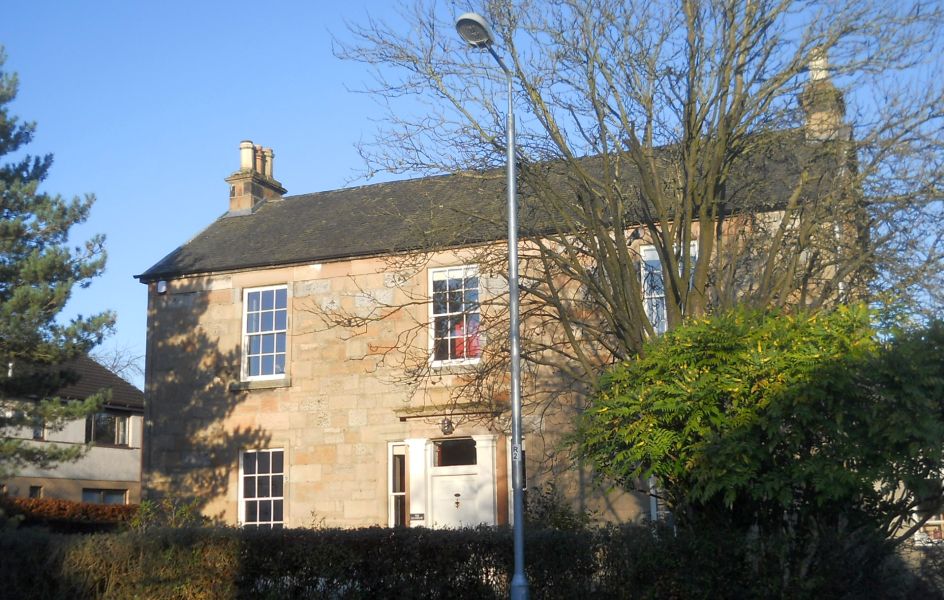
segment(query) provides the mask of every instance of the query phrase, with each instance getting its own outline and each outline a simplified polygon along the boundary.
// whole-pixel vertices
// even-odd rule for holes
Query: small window
[[[243,451],[241,463],[240,499],[240,521],[246,527],[282,528],[284,524],[284,450]]]
[[[406,446],[402,444],[395,444],[390,446],[389,499],[388,525],[395,527],[408,527],[407,479]]]
[[[82,501],[87,503],[104,504],[111,504],[115,505],[127,503],[127,490],[123,489],[105,489],[83,488],[82,493]]]
[[[85,442],[100,445],[129,446],[128,428],[129,416],[106,412],[90,415],[86,420],[86,431]]]
[[[438,269],[431,272],[432,304],[432,325],[433,361],[439,363],[461,362],[475,360],[480,357],[480,343],[479,326],[480,322],[479,279],[476,266],[465,266],[456,268]]]
[[[45,421],[41,416],[37,416],[33,421],[32,428],[32,440],[45,440]]]
[[[286,370],[286,353],[288,320],[287,297],[287,286],[246,290],[244,300],[244,375],[246,379],[259,379],[284,377]]]
[[[439,467],[471,465],[477,464],[476,443],[472,438],[458,438],[456,439],[442,440],[434,441],[434,466]]]
[[[43,498],[43,486],[29,486],[29,498]]]

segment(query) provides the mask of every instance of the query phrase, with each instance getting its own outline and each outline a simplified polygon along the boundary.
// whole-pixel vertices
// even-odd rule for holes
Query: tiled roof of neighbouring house
[[[64,364],[60,368],[74,371],[79,378],[76,382],[61,388],[57,393],[61,398],[84,399],[103,389],[112,390],[107,406],[143,409],[144,403],[144,393],[105,367],[88,357],[80,357]]]

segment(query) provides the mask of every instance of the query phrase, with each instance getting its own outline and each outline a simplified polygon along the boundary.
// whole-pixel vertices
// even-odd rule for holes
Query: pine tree
[[[84,354],[100,342],[113,326],[114,318],[108,311],[89,317],[79,316],[64,324],[57,319],[69,299],[74,286],[86,287],[105,268],[104,236],[96,235],[79,247],[68,247],[69,229],[87,219],[95,197],[89,195],[67,201],[60,196],[38,191],[53,162],[52,154],[36,157],[21,152],[32,140],[36,123],[20,121],[7,110],[17,94],[18,76],[3,71],[6,55],[0,48],[0,242],[0,478],[7,478],[26,465],[47,466],[56,462],[72,460],[81,455],[83,447],[36,444],[26,439],[31,427],[42,422],[47,430],[58,431],[69,421],[97,411],[105,394],[98,394],[81,402],[66,402],[55,396],[58,390],[77,379],[65,366],[69,360]]]

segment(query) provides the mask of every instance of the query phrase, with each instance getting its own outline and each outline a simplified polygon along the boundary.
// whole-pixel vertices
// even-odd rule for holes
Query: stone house
[[[508,288],[497,267],[480,262],[485,248],[504,249],[503,178],[448,175],[291,196],[273,176],[273,151],[244,140],[240,145],[240,169],[225,179],[230,186],[228,210],[205,230],[136,277],[149,287],[145,422],[142,483],[145,495],[197,499],[204,514],[225,523],[249,526],[448,526],[509,523],[511,498],[507,386],[501,374],[484,388],[471,377],[503,343],[503,335],[488,329]],[[552,481],[580,510],[591,509],[604,519],[629,520],[657,514],[659,508],[648,496],[601,489],[558,448],[578,409],[567,392],[547,410],[524,414],[527,482],[533,488]],[[640,236],[634,240],[647,313],[657,332],[664,327],[658,257]],[[841,122],[841,98],[816,93],[803,100],[809,116],[805,140],[836,140]],[[790,186],[782,186],[784,156],[766,156],[762,211],[773,215]],[[523,377],[525,399],[556,374],[536,368]],[[554,217],[531,210],[525,197],[520,221],[536,224]],[[476,384],[475,395],[462,393]]]
[[[79,379],[56,393],[65,400],[83,400],[103,389],[110,390],[110,397],[99,412],[84,419],[71,421],[61,431],[52,431],[39,421],[31,427],[10,431],[11,435],[38,445],[51,444],[59,445],[90,444],[88,451],[75,462],[60,463],[48,468],[29,466],[19,471],[16,476],[3,482],[5,493],[15,497],[43,497],[86,502],[112,504],[139,503],[141,498],[141,454],[143,431],[144,393],[90,358],[80,357],[63,366],[77,375]]]
[[[226,179],[231,187],[229,211],[201,233],[138,277],[149,289],[146,382],[146,440],[143,461],[145,494],[201,498],[204,514],[231,524],[289,526],[320,524],[349,527],[373,525],[447,526],[508,523],[511,492],[509,438],[493,409],[472,403],[450,403],[450,391],[492,342],[478,329],[485,298],[508,290],[504,281],[469,263],[468,247],[501,237],[501,226],[457,240],[464,214],[504,198],[492,185],[471,187],[452,175],[288,197],[272,175],[272,151],[243,141],[240,170]],[[406,331],[421,332],[429,366],[439,379],[419,391],[397,380],[396,348]],[[392,268],[390,255],[415,243],[406,221],[439,209],[438,228],[421,241],[445,248],[426,255],[427,269]],[[318,315],[333,308],[366,318],[351,328],[326,327]],[[607,504],[623,518],[633,518],[644,505],[636,498],[615,492]],[[397,305],[407,308],[376,322],[368,317],[375,309]]]

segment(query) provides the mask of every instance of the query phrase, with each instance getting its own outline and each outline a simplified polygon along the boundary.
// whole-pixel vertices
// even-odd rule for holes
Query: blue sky
[[[344,21],[363,22],[368,17],[390,19],[387,1],[349,0],[342,2],[183,2],[174,0],[158,2],[16,0],[5,5],[0,26],[0,41],[7,53],[6,71],[19,73],[21,90],[9,110],[22,120],[38,122],[38,130],[29,154],[54,153],[56,162],[42,189],[68,197],[91,192],[98,198],[88,223],[75,230],[77,242],[99,232],[107,235],[108,270],[86,290],[76,290],[66,315],[89,314],[108,308],[118,313],[117,333],[104,344],[144,355],[146,328],[146,289],[133,278],[216,219],[228,206],[228,185],[222,180],[238,168],[238,143],[245,138],[275,149],[275,176],[292,195],[362,183],[362,162],[354,147],[357,140],[370,138],[381,110],[369,97],[348,91],[371,77],[362,65],[338,61],[331,52],[332,35],[345,36]]]

